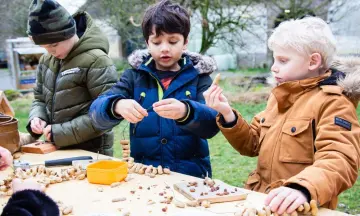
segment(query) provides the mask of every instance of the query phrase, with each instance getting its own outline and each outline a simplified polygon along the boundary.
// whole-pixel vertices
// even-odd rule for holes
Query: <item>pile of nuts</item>
[[[25,180],[26,179],[32,178],[36,178],[38,183],[39,183],[47,187],[51,184],[53,184],[60,183],[64,181],[75,180],[82,180],[86,178],[86,170],[83,170],[79,167],[74,167],[74,166],[69,168],[63,169],[59,172],[53,170],[45,167],[44,165],[39,165],[41,166],[32,167],[29,169],[23,170],[25,169],[18,168],[15,170],[15,174],[14,177],[17,178]]]
[[[311,214],[312,216],[316,216],[318,213],[318,208],[317,204],[315,200],[311,200],[310,203],[306,202],[302,205],[295,211],[290,214],[287,214],[286,212],[281,215],[284,216],[298,216],[298,214],[301,214],[306,215]],[[245,208],[240,211],[235,213],[235,216],[241,216],[245,215],[254,216],[272,216],[270,215],[278,216],[278,214],[274,212],[272,212],[269,206],[267,206],[260,210],[258,210],[254,208]]]
[[[146,165],[139,163],[134,163],[134,158],[130,157],[130,141],[128,140],[121,140],[120,143],[122,147],[123,153],[123,161],[126,161],[128,164],[128,169],[129,173],[145,174],[146,175],[152,178],[153,178],[157,175],[167,174],[171,174],[171,172],[169,168],[163,168],[160,164],[158,167],[154,167],[151,165]]]
[[[63,169],[59,172],[53,170],[45,167],[43,164],[39,166],[35,166],[28,169],[17,168],[16,170],[4,179],[0,180],[0,195],[5,196],[12,196],[13,192],[11,187],[13,179],[17,178],[22,180],[31,179],[31,178],[35,180],[42,186],[41,189],[44,192],[47,187],[52,184],[60,183],[64,181],[75,180],[82,180],[86,178],[86,170],[83,170],[79,167],[75,167],[73,166],[69,168]],[[59,201],[57,204],[62,215],[67,215],[73,212],[73,206],[67,206],[63,205],[63,203]]]
[[[14,173],[11,174],[4,179],[0,180],[0,195],[7,196],[11,196],[13,192],[12,193],[11,184],[13,179],[16,178],[23,180],[33,178],[39,183],[43,186],[41,190],[45,191],[45,188],[49,186],[50,184],[54,184],[73,179],[82,180],[86,178],[86,171],[81,170],[81,169],[76,167],[72,167],[67,169],[64,169],[59,173],[53,170],[49,169],[42,165],[34,167],[27,169],[17,168]]]

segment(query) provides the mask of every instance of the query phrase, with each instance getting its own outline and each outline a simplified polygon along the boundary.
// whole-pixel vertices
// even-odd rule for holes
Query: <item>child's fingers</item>
[[[223,91],[220,87],[215,93],[214,99],[214,103],[217,104],[221,101],[220,99]]]
[[[216,86],[214,91],[211,92],[209,96],[209,103],[210,107],[213,107],[214,105],[215,96],[219,90],[220,88]]]
[[[46,136],[46,140],[49,141],[51,141],[51,133],[48,133]]]
[[[162,105],[154,108],[154,111],[158,113],[158,112],[167,111],[172,111],[176,110],[176,106],[173,104],[168,104],[166,105]]]
[[[157,102],[152,105],[155,107],[157,107],[166,105],[174,103],[174,99],[170,98],[171,99],[164,99]]]
[[[204,98],[208,98],[211,93],[216,89],[217,85],[212,84],[208,89],[204,92],[203,93]]]
[[[33,125],[31,125],[31,129],[34,133],[38,134],[42,134],[42,131],[41,131]]]
[[[169,110],[163,110],[165,111],[161,111],[155,112],[160,116],[166,118],[171,118],[173,114],[173,111]]]
[[[279,208],[282,203],[290,193],[292,191],[288,190],[282,190],[278,195],[274,197],[270,204],[271,209],[273,212],[277,212]]]
[[[124,119],[131,123],[133,123],[133,124],[138,122],[139,121],[133,114],[128,111],[124,112],[120,115],[124,118]]]
[[[277,189],[271,190],[269,194],[267,196],[264,203],[266,205],[264,206],[269,206],[274,197],[276,197],[281,191],[278,187]]]
[[[304,203],[304,201],[300,198],[299,197],[288,207],[287,212],[287,213],[291,213],[295,211],[296,210],[298,210],[296,209]]]
[[[279,214],[283,214],[288,208],[297,198],[298,197],[296,193],[292,193],[286,197],[281,204],[277,212]]]
[[[148,112],[139,104],[136,102],[134,105],[136,117],[141,119],[146,116],[148,116]]]
[[[34,118],[31,122],[31,125],[32,129],[36,130],[37,133],[41,133],[42,131],[42,129],[38,118]]]
[[[46,122],[41,120],[40,121],[40,126],[41,128],[45,128],[46,126]]]

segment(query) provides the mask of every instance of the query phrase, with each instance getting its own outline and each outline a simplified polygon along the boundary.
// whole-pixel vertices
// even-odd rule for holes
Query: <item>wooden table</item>
[[[113,188],[106,186],[90,184],[87,180],[73,180],[52,185],[45,192],[56,201],[60,200],[67,205],[71,205],[75,208],[72,215],[81,216],[109,216],[122,215],[125,211],[130,211],[132,216],[156,215],[185,216],[193,215],[200,216],[216,216],[220,215],[229,216],[240,210],[240,205],[251,205],[255,207],[262,207],[266,195],[255,192],[250,192],[246,201],[241,201],[216,204],[212,204],[209,209],[187,207],[183,209],[175,207],[172,203],[168,205],[159,202],[165,198],[159,195],[160,191],[173,195],[175,199],[182,201],[188,201],[184,196],[173,190],[173,184],[182,181],[191,181],[198,180],[197,178],[176,173],[172,173],[169,175],[162,175],[151,178],[147,176],[135,174],[129,174],[134,178],[128,182],[123,182],[120,187]],[[97,154],[81,150],[68,150],[64,151],[58,151],[45,155],[25,154],[19,159],[31,162],[39,162],[51,159],[57,159],[76,156],[93,156],[95,159]],[[344,213],[324,209],[320,209],[318,216],[336,216],[347,215]],[[127,197],[126,201],[113,203],[112,199],[119,197]],[[1,197],[0,202],[1,206],[7,202],[8,198]],[[0,174],[0,177],[5,176],[13,170],[9,169]],[[147,205],[149,199],[157,203],[152,205]],[[167,213],[161,210],[167,205]],[[99,186],[103,188],[103,192],[98,191]],[[105,158],[107,157],[99,154],[99,158]],[[172,186],[168,190],[166,186]],[[135,191],[134,195],[130,191]]]

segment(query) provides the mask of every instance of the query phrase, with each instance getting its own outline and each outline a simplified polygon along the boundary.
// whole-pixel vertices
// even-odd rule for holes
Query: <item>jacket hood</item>
[[[95,24],[93,20],[90,15],[86,12],[79,12],[73,15],[76,22],[77,34],[79,37],[79,41],[75,45],[69,54],[65,59],[71,59],[76,56],[87,51],[95,49],[100,49],[108,54],[109,50],[109,43],[107,38],[102,32]]]
[[[214,59],[208,56],[206,56],[193,52],[184,51],[183,55],[189,56],[190,60],[193,62],[194,68],[198,70],[200,75],[201,74],[210,74],[213,72],[217,70],[217,65]],[[145,50],[136,50],[128,57],[128,61],[131,66],[136,69],[140,66],[149,55],[148,50],[144,49]]]
[[[358,57],[337,57],[334,61],[332,65],[333,71],[332,76],[336,76],[336,85],[337,85],[344,89],[344,94],[348,96],[348,97],[352,99],[359,100],[360,98],[360,58]],[[330,79],[331,77],[327,78]]]

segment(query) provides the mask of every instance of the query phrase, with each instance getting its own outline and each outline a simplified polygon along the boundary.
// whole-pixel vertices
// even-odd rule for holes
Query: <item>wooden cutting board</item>
[[[215,186],[213,187],[218,187],[218,190],[212,192],[210,188],[204,184],[204,180],[198,180],[196,186],[190,186],[188,182],[182,182],[174,184],[174,189],[185,196],[187,198],[191,200],[196,200],[200,201],[207,200],[211,203],[218,203],[234,201],[245,200],[247,196],[251,191],[245,189],[232,186],[225,183],[220,180],[215,180]],[[227,190],[227,193],[223,192]]]
[[[56,148],[53,144],[42,141],[37,141],[37,142],[30,144],[22,146],[21,149],[22,152],[38,154],[45,154],[56,151]]]

